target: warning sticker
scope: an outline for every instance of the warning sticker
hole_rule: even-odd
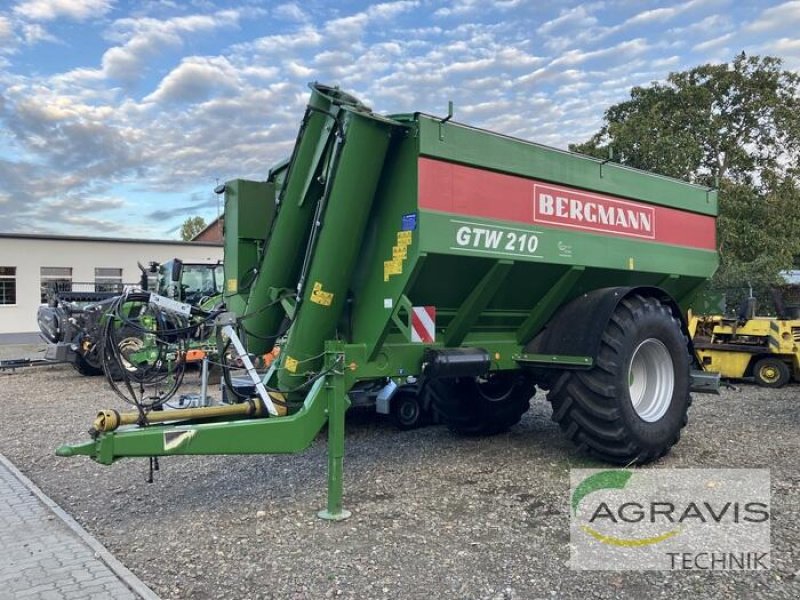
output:
[[[298,365],[298,360],[291,357],[287,356],[285,363],[285,369],[291,373],[295,373],[297,369]]]
[[[404,262],[407,258],[408,254],[407,248],[411,245],[413,238],[413,232],[409,230],[397,232],[397,242],[392,249],[392,257],[389,261],[384,261],[384,282],[389,281],[392,276],[403,274],[403,266]]]
[[[392,259],[392,260],[384,262],[384,280],[388,281],[390,276],[402,274],[402,259]]]
[[[226,288],[229,293],[236,293],[238,289],[238,283],[237,279],[233,278],[232,279],[228,279],[226,283]]]
[[[412,309],[410,322],[411,326],[410,330],[412,342],[421,343],[431,343],[435,342],[435,329],[436,311],[435,306],[414,306]]]
[[[189,443],[196,433],[196,430],[182,430],[180,431],[166,431],[163,435],[163,445],[164,451],[173,451]]]
[[[323,291],[322,282],[315,282],[313,285],[310,297],[310,301],[326,307],[331,305],[334,297],[334,293]]]

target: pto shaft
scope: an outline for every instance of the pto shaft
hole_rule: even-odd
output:
[[[257,397],[244,402],[235,404],[207,407],[149,412],[146,417],[147,423],[157,423],[181,420],[194,420],[236,416],[257,417],[266,416],[268,412],[263,402]],[[131,425],[139,423],[141,418],[139,412],[127,412],[121,413],[112,409],[107,409],[99,412],[92,424],[92,433],[103,433],[113,431],[123,425]],[[279,401],[283,398],[274,398]]]

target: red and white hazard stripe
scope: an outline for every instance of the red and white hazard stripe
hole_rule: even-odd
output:
[[[435,306],[423,306],[419,307],[412,307],[411,324],[411,342],[432,343],[435,341]]]

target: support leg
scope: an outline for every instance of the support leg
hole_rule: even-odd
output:
[[[326,383],[328,400],[328,489],[327,508],[317,513],[320,518],[333,521],[345,520],[351,516],[350,511],[342,509],[343,485],[343,467],[345,424],[345,413],[350,403],[345,392],[344,375],[340,372],[343,367],[343,360],[336,360],[344,355],[340,346],[334,352],[328,351],[326,357],[326,366],[335,365],[336,373],[329,375]]]

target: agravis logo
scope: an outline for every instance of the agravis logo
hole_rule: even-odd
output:
[[[765,470],[641,469],[618,469],[614,470],[573,470],[570,499],[572,567],[586,569],[713,569],[757,570],[769,568],[770,519],[769,490],[769,473]]]
[[[573,514],[577,516],[581,500],[593,492],[605,489],[624,489],[633,473],[625,470],[610,470],[597,473],[586,478],[575,490],[572,495],[571,502]],[[583,524],[580,529],[601,543],[624,547],[635,547],[656,544],[680,534],[680,528],[676,528],[655,536],[636,538],[622,538],[601,533],[591,525]],[[617,522],[613,512],[606,502],[601,502],[594,511],[589,519],[590,524],[601,518],[609,518],[613,522]],[[641,506],[634,503],[625,503],[619,507],[619,519],[626,520],[627,508],[638,508],[639,512],[635,513],[633,517],[643,517]]]

